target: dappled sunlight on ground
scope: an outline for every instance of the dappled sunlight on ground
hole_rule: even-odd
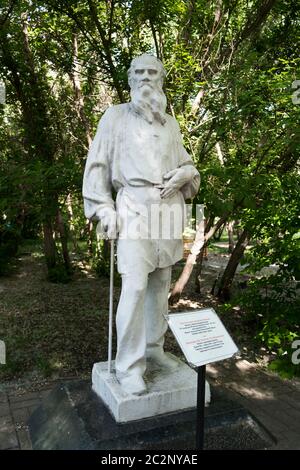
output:
[[[261,406],[277,399],[281,392],[282,388],[281,388],[283,380],[271,373],[263,370],[259,370],[256,364],[243,359],[239,359],[231,358],[231,359],[207,365],[207,372],[210,377],[219,384],[227,384],[225,385],[239,394],[239,395],[261,401]]]
[[[189,299],[180,299],[177,303],[172,306],[170,306],[170,310],[175,310],[194,309],[198,309],[203,307],[203,305],[201,302],[193,301]]]

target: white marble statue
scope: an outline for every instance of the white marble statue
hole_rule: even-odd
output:
[[[174,118],[166,113],[166,98],[162,89],[165,72],[162,62],[151,55],[143,54],[132,61],[128,74],[131,91],[131,102],[109,107],[101,119],[87,158],[83,186],[85,214],[88,219],[100,220],[110,239],[117,238],[118,270],[122,278],[122,290],[116,317],[117,339],[117,351],[115,363],[117,379],[125,392],[138,395],[147,391],[143,378],[149,358],[161,367],[169,369],[176,368],[178,364],[164,353],[163,347],[167,324],[165,317],[168,311],[168,297],[172,265],[183,257],[182,228],[179,236],[172,233],[167,236],[163,235],[163,229],[159,228],[158,235],[156,225],[149,215],[153,207],[163,213],[164,208],[172,207],[177,215],[184,213],[184,201],[195,196],[199,188],[200,176],[184,147],[178,124]],[[159,220],[164,224],[168,218],[162,215]],[[116,200],[112,198],[115,191],[117,195]],[[151,230],[155,224],[154,236]]]

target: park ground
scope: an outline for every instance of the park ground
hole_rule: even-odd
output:
[[[28,243],[21,248],[8,276],[0,278],[1,307],[0,338],[5,340],[7,351],[7,365],[0,367],[0,449],[15,448],[29,449],[31,445],[26,424],[27,418],[53,386],[62,380],[77,378],[89,378],[93,362],[106,359],[109,291],[109,279],[97,277],[81,256],[73,257],[76,268],[73,280],[67,284],[56,284],[48,282],[41,248],[37,243]],[[300,449],[300,379],[284,379],[267,369],[272,357],[272,351],[268,351],[253,339],[253,325],[242,322],[240,309],[229,312],[224,311],[220,303],[211,294],[211,289],[220,269],[227,261],[226,244],[220,242],[210,250],[202,272],[203,280],[201,295],[194,293],[194,278],[191,279],[180,301],[171,308],[175,311],[207,307],[214,307],[239,347],[239,353],[235,358],[208,366],[208,377],[212,384],[230,389],[237,401],[244,405],[272,434],[277,440],[276,449]],[[166,340],[166,349],[181,357],[181,352],[169,331]],[[116,306],[120,290],[120,282],[117,276],[113,302]],[[181,262],[173,269],[173,282],[177,278],[183,266]],[[237,275],[237,282],[243,280],[243,273]]]

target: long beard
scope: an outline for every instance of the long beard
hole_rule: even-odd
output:
[[[136,112],[142,116],[148,122],[152,124],[154,120],[158,121],[160,124],[164,125],[166,121],[165,114],[166,107],[167,103],[166,97],[162,90],[156,87],[145,85],[140,88],[134,87],[131,88],[131,93],[130,93],[133,106]]]

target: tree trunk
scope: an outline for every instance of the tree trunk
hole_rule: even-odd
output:
[[[121,83],[119,79],[119,75],[115,66],[112,54],[112,44],[111,37],[106,38],[106,32],[104,28],[101,24],[99,20],[97,8],[97,4],[92,0],[88,0],[88,4],[90,13],[91,20],[93,21],[98,32],[102,43],[103,52],[107,61],[108,67],[113,83],[118,95],[120,102],[123,103],[125,102],[125,98]]]
[[[201,276],[202,270],[203,260],[205,257],[206,245],[204,245],[201,249],[197,261],[196,267],[195,286],[195,292],[199,294],[201,294]]]
[[[245,228],[241,236],[238,241],[233,251],[223,274],[218,289],[217,295],[220,299],[225,301],[230,299],[230,291],[233,279],[235,275],[237,267],[244,253],[246,247],[250,239],[250,234]]]
[[[219,219],[217,223],[211,229],[210,227],[208,231],[203,237],[204,229],[204,221],[200,222],[197,230],[195,240],[182,272],[173,289],[169,297],[169,303],[172,304],[178,301],[192,273],[194,265],[196,264],[196,260],[199,254],[201,249],[220,227],[223,223],[224,224],[229,214],[226,213],[223,217]]]
[[[80,66],[78,56],[78,45],[77,34],[73,34],[73,69],[71,77],[73,84],[75,97],[76,109],[77,114],[83,125],[84,126],[88,148],[92,142],[91,132],[89,122],[86,116],[84,108],[84,98],[82,94],[81,88],[80,71]]]
[[[225,224],[223,224],[215,233],[213,237],[214,241],[220,241],[221,238],[224,230]]]
[[[23,55],[21,59],[24,61],[25,67],[20,68],[22,71],[21,80],[14,80],[19,87],[20,91],[19,96],[23,112],[23,118],[25,131],[26,145],[32,160],[36,158],[40,160],[44,166],[45,171],[54,164],[54,156],[56,149],[55,140],[50,130],[52,128],[49,110],[47,107],[47,94],[49,90],[48,86],[39,73],[35,66],[34,57],[30,47],[27,19],[28,13],[23,11],[21,15],[23,46]],[[43,189],[43,208],[41,216],[43,221],[44,247],[45,257],[48,270],[56,266],[58,254],[56,248],[53,225],[58,208],[58,200],[57,195],[53,190],[50,179],[46,179]],[[18,62],[11,58],[10,63],[13,73],[19,74],[20,66]]]
[[[255,38],[257,34],[266,21],[271,11],[276,4],[278,0],[264,0],[260,2],[255,2],[253,8],[249,13],[248,17],[242,29],[232,41],[231,43],[231,47],[220,47],[218,51],[217,55],[212,54],[213,48],[212,46],[222,20],[227,15],[222,15],[222,1],[217,1],[214,24],[210,34],[208,34],[208,42],[205,46],[204,52],[201,57],[202,65],[202,69],[199,77],[203,78],[207,81],[219,72],[220,67],[233,56],[240,47],[242,43],[251,38]],[[196,114],[200,107],[205,91],[204,89],[200,89],[192,105],[191,114]],[[227,30],[226,22],[222,24]],[[236,8],[233,5],[231,9]],[[239,2],[231,2],[236,4]]]
[[[197,257],[204,243],[204,231],[205,223],[203,219],[199,224],[196,233],[195,240],[189,254],[185,264],[184,268],[171,293],[169,299],[170,304],[177,302],[183,290],[189,279],[193,269],[193,267],[196,262]]]
[[[105,239],[104,239],[102,248],[102,252],[101,254],[102,258],[105,262],[109,263],[110,257],[110,244],[109,240]]]
[[[93,256],[93,222],[89,220],[87,220],[86,228],[87,232],[87,234],[88,252],[89,256]]]
[[[197,259],[196,269],[195,284],[195,292],[199,294],[201,294],[201,275],[202,271],[203,261],[208,259],[208,245],[207,241],[206,241],[201,249],[200,253]],[[214,218],[215,217],[211,216],[207,218],[209,219],[205,219],[205,237],[207,234],[211,229],[214,224]]]
[[[58,232],[59,232],[62,249],[62,251],[65,267],[67,272],[70,273],[71,271],[71,262],[68,249],[67,241],[67,233],[65,228],[65,224],[60,210],[58,208],[56,220]]]
[[[48,270],[56,266],[56,248],[54,240],[54,233],[53,228],[51,222],[48,220],[44,222],[43,223],[44,248],[45,257]]]
[[[66,206],[69,218],[69,226],[70,230],[71,238],[74,248],[76,252],[78,251],[78,247],[75,230],[73,218],[72,198],[71,195],[72,194],[68,194],[66,202]]]
[[[233,252],[234,248],[234,242],[233,233],[234,221],[229,221],[227,225],[228,238],[229,242],[228,247],[228,252],[231,253]]]
[[[191,112],[194,116],[195,115],[200,107],[201,102],[204,96],[204,89],[201,88],[197,94],[195,99],[194,100],[192,104]]]

